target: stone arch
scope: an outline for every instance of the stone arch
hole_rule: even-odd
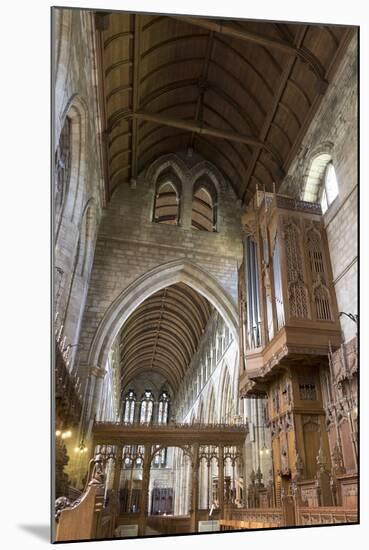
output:
[[[87,292],[87,282],[93,259],[96,229],[96,201],[92,196],[86,203],[83,209],[78,229],[78,237],[72,272],[65,309],[64,318],[64,323],[67,329],[69,323],[75,326],[76,342],[78,342]],[[71,304],[78,304],[78,313],[69,311]],[[73,348],[70,361],[72,366],[77,349]]]
[[[200,401],[197,408],[197,422],[202,423],[204,422],[204,407],[203,398],[201,397]]]
[[[211,382],[207,395],[205,409],[205,414],[206,422],[209,423],[214,423],[217,421],[219,412],[217,408],[215,397],[215,393],[213,384]]]
[[[179,282],[185,283],[204,296],[216,308],[226,321],[236,342],[238,343],[238,318],[237,309],[233,300],[216,280],[200,267],[186,260],[177,260],[156,267],[140,277],[125,289],[114,301],[107,310],[94,336],[88,355],[88,364],[103,367],[106,363],[109,351],[115,338],[123,324],[137,307],[148,297],[161,289]]]
[[[212,182],[217,192],[218,196],[221,193],[226,191],[227,187],[224,178],[217,168],[207,161],[205,160],[196,164],[189,170],[188,177],[192,187],[195,185],[198,180],[205,176]]]
[[[81,187],[85,181],[86,165],[85,159],[86,151],[86,134],[88,111],[85,101],[79,95],[73,95],[70,99],[61,118],[61,130],[68,117],[70,128],[70,168],[64,192],[65,199],[60,210],[60,214],[55,231],[56,242],[58,239],[63,218],[66,217],[72,221],[75,217],[78,210],[77,205]],[[57,147],[59,135],[55,146]],[[54,170],[54,178],[57,177]]]
[[[168,154],[158,157],[146,170],[145,175],[145,179],[156,184],[157,180],[161,173],[165,171],[171,169],[181,182],[187,176],[188,169],[186,165],[181,158],[174,154]]]
[[[332,142],[327,141],[322,143],[312,151],[308,163],[308,169],[304,179],[303,200],[314,202],[317,202],[319,198],[319,194],[327,165],[332,162],[334,145]]]
[[[232,388],[232,380],[227,363],[224,360],[222,367],[221,380],[219,386],[220,393],[219,396],[218,403],[220,403],[220,408],[219,413],[221,422],[226,422],[231,412],[230,408],[231,409],[234,398]]]

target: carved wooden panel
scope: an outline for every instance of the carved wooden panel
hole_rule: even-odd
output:
[[[317,469],[317,465],[316,458],[318,455],[320,444],[320,437],[319,426],[318,422],[315,418],[311,416],[312,417],[303,417],[303,437],[304,441],[305,461],[305,477],[308,479],[313,479],[316,473]]]
[[[304,268],[302,251],[300,233],[300,229],[291,217],[284,217],[284,233],[287,268],[287,276],[289,303],[290,315],[292,317],[305,319],[309,317],[307,288],[304,279]]]

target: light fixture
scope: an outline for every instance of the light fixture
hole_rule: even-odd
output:
[[[61,433],[61,438],[64,439],[70,438],[72,435],[72,434],[71,430],[67,430]]]
[[[59,437],[61,434],[62,433],[61,430],[57,429],[55,433],[56,437]]]
[[[78,453],[83,453],[87,452],[87,448],[82,440],[78,447],[75,447],[75,452]]]

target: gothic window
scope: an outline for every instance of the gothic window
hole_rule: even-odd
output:
[[[329,162],[326,168],[324,176],[324,183],[321,194],[320,199],[323,215],[329,207],[331,205],[338,195],[338,184],[334,167],[332,162]]]
[[[169,412],[169,403],[170,399],[168,393],[164,391],[161,395],[159,400],[158,417],[158,423],[161,424],[165,424],[168,422]]]
[[[299,387],[300,399],[303,400],[315,400],[317,399],[316,390],[316,386],[314,381],[312,378],[301,376],[299,376]]]
[[[165,448],[161,448],[154,456],[153,464],[156,468],[160,467],[164,467],[166,465],[167,453],[167,449]],[[160,445],[156,445],[156,449],[159,449]]]
[[[289,297],[290,311],[291,317],[302,318],[308,318],[307,291],[304,281],[303,262],[301,251],[301,247],[298,229],[295,223],[287,221],[284,232],[286,247],[287,270]]]
[[[124,422],[127,423],[133,423],[134,421],[134,414],[135,410],[136,398],[135,394],[131,389],[126,396],[125,398],[124,417]]]
[[[212,183],[206,179],[204,181],[200,180],[194,187],[192,203],[192,228],[194,229],[211,232],[216,231],[217,220],[216,203],[217,201],[216,192]]]
[[[164,224],[175,225],[179,225],[179,204],[180,198],[179,193],[175,185],[168,181],[157,187],[154,212],[154,222]]]
[[[317,280],[319,274],[324,274],[324,265],[323,260],[322,247],[320,235],[315,229],[310,229],[307,234],[308,252],[309,259],[313,280]]]
[[[54,192],[55,210],[55,219],[58,220],[60,215],[65,198],[67,190],[70,171],[71,145],[71,118],[66,117],[60,136],[58,146],[55,155],[55,188]]]
[[[151,391],[147,390],[145,390],[141,400],[140,422],[141,424],[150,422],[152,418],[153,408],[153,396]]]
[[[320,320],[331,320],[331,314],[329,294],[327,289],[322,285],[320,285],[315,288],[314,293],[314,298],[316,309],[317,318]]]
[[[228,327],[226,324],[225,329],[225,348],[227,348],[230,342],[230,332]]]
[[[332,157],[328,151],[315,156],[312,162],[307,179],[304,194],[304,201],[320,202],[323,214],[325,213],[338,195],[338,185],[334,167],[332,161]],[[332,144],[327,144],[328,149],[331,149]]]

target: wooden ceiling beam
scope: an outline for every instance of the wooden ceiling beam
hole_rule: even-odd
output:
[[[202,18],[197,18],[182,16],[171,15],[172,18],[183,21],[196,26],[233,38],[257,44],[268,49],[274,49],[286,54],[298,57],[304,62],[308,63],[317,77],[324,81],[324,70],[319,60],[308,50],[292,44],[285,41],[279,40],[243,30],[238,30],[218,22],[212,21]]]
[[[132,109],[134,113],[138,109],[140,97],[139,90],[140,81],[139,79],[141,55],[140,53],[141,31],[141,23],[139,14],[134,14],[134,41],[133,64],[133,73],[132,96]],[[131,148],[132,152],[131,163],[131,185],[134,186],[136,181],[137,173],[137,156],[138,133],[139,131],[137,118],[132,120],[132,139]]]
[[[209,65],[211,59],[213,46],[213,37],[214,33],[210,30],[209,35],[207,42],[206,49],[203,62],[202,71],[199,80],[199,91],[195,114],[195,121],[202,121],[202,113],[204,101],[204,97],[206,90],[205,82],[206,83]],[[191,134],[189,147],[192,149],[193,147],[194,137],[195,135],[193,131]]]
[[[314,117],[323,99],[323,95],[318,93],[314,101],[310,106],[308,114],[301,126],[298,134],[284,162],[283,169],[286,174],[294,158]],[[332,81],[335,74],[347,48],[357,29],[350,27],[346,29],[346,30],[340,42],[336,52],[326,72],[327,80]]]
[[[166,126],[182,129],[199,134],[207,135],[218,138],[247,144],[259,148],[264,149],[274,157],[279,166],[282,166],[283,162],[278,152],[270,145],[252,136],[245,135],[235,132],[218,129],[203,125],[204,124],[194,121],[187,121],[179,119],[171,118],[142,111],[140,111],[130,114],[134,119],[138,119]]]
[[[271,128],[272,123],[280,101],[281,100],[296,60],[296,58],[290,58],[286,63],[284,68],[271,106],[265,118],[264,123],[260,135],[261,141],[266,139]],[[252,158],[250,163],[242,186],[240,190],[240,196],[241,200],[245,200],[245,194],[253,173],[260,154],[260,149],[254,151]],[[298,48],[302,43],[308,28],[305,26],[300,28],[296,41]],[[279,164],[282,166],[283,162]]]

